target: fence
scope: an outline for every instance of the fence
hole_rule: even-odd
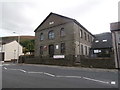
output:
[[[27,56],[20,56],[19,61],[19,63],[35,64],[40,64],[55,65],[70,66],[86,67],[95,68],[105,68],[114,69],[115,67],[114,59],[112,57],[108,58],[89,58],[81,57],[80,60],[80,64],[79,65],[77,64],[76,66],[75,59],[74,57],[76,56],[71,55],[69,56],[66,57],[68,58],[60,59],[55,59],[47,57],[41,58],[42,57]]]

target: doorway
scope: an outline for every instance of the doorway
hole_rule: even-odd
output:
[[[49,56],[52,57],[53,57],[54,53],[54,45],[52,44],[50,45],[49,46]]]

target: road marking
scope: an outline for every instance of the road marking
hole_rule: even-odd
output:
[[[20,71],[25,72],[27,71],[20,69]]]
[[[6,69],[8,68],[4,67],[5,70],[8,70]]]
[[[26,71],[22,69],[7,69],[10,70],[17,70],[21,71],[25,73]]]
[[[66,76],[56,75],[45,72],[34,72],[30,71],[32,72],[28,72],[22,69],[9,69],[6,67],[3,68],[6,70],[18,70],[23,72],[26,73],[26,72],[31,74],[34,73],[43,74],[53,77],[58,77],[59,79],[59,77],[72,78],[83,78],[84,79],[93,81],[103,83],[109,84],[109,83],[113,85],[117,84],[116,83],[115,81],[107,82],[108,81],[103,81],[99,80],[86,77],[76,76]]]
[[[57,77],[61,77],[72,78],[81,78],[81,76],[58,76],[60,75],[56,76]]]
[[[84,79],[94,81],[104,83],[109,84],[109,82],[107,82],[99,80],[89,78],[85,77],[83,77]]]
[[[43,74],[48,75],[54,77],[55,77],[55,75],[48,73],[44,72]]]
[[[30,73],[34,73],[43,74],[43,72],[27,72]]]
[[[115,81],[111,81],[111,84],[115,85],[117,83]]]

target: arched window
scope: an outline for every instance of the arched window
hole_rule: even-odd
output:
[[[49,30],[48,37],[50,39],[54,39],[55,36],[53,30],[51,30],[50,32]]]
[[[60,32],[60,36],[65,36],[65,33],[64,28],[61,28]]]
[[[40,40],[43,40],[44,38],[44,37],[43,33],[40,33]]]

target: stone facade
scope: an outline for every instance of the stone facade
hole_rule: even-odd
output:
[[[39,25],[35,31],[35,56],[37,57],[50,59],[48,58],[58,58],[71,59],[77,62],[80,62],[80,56],[89,56],[89,50],[91,47],[92,42],[94,38],[94,36],[85,28],[78,22],[74,19],[73,19],[63,16],[54,13],[50,13],[43,22]],[[51,55],[52,53],[52,57]]]
[[[115,66],[116,68],[120,68],[120,22],[114,22],[116,23],[111,23],[110,26],[110,30],[111,28],[113,42],[114,54],[115,62]]]

